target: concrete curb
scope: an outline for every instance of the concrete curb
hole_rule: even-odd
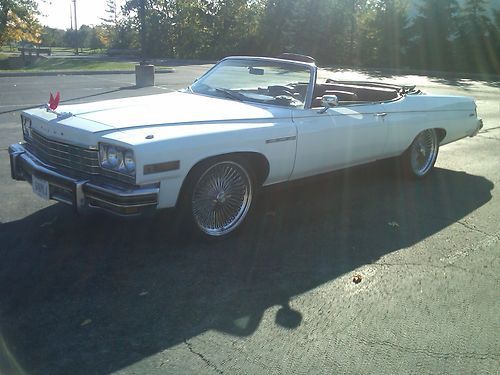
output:
[[[14,72],[8,73],[0,72],[0,77],[18,77],[41,76],[48,76],[71,75],[96,75],[119,74],[135,74],[135,70],[113,70],[105,71],[107,70],[87,71],[66,71],[62,70],[60,71],[34,72]],[[160,69],[155,71],[155,74],[174,73],[176,69]]]

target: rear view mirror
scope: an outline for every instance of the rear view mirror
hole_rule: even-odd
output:
[[[264,75],[264,69],[260,68],[249,67],[249,74],[256,75]]]

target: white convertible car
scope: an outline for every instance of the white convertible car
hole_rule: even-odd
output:
[[[477,118],[476,103],[469,97],[427,95],[414,88],[380,83],[332,81],[318,82],[314,59],[299,55],[286,55],[279,58],[247,57],[230,57],[222,60],[185,90],[157,95],[61,106],[57,109],[52,105],[26,111],[21,116],[24,141],[9,147],[12,178],[31,182],[33,192],[45,199],[52,199],[72,205],[78,213],[97,209],[127,216],[141,215],[158,209],[178,206],[189,224],[206,236],[224,236],[236,229],[246,218],[258,187],[293,180],[391,157],[400,157],[404,167],[417,179],[426,176],[433,168],[440,146],[477,133],[483,122]]]

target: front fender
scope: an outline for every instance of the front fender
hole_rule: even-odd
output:
[[[137,171],[137,183],[141,185],[160,181],[160,198],[159,207],[171,207],[175,205],[184,180],[193,167],[201,161],[224,154],[245,153],[255,153],[264,156],[269,164],[269,172],[263,184],[267,185],[288,180],[293,169],[296,149],[296,128],[289,120],[271,123],[260,123],[248,124],[243,128],[240,123],[235,125],[224,123],[219,125],[223,131],[212,133],[197,134],[173,139],[154,139],[149,142],[144,142],[133,146],[136,157]],[[161,165],[169,167],[169,170],[162,170]],[[155,170],[154,166],[160,165],[159,169]]]

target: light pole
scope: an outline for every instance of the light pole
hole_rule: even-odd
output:
[[[74,5],[74,15],[75,33],[75,49],[76,55],[79,55],[78,38],[78,34],[77,17],[76,0],[72,0]]]

